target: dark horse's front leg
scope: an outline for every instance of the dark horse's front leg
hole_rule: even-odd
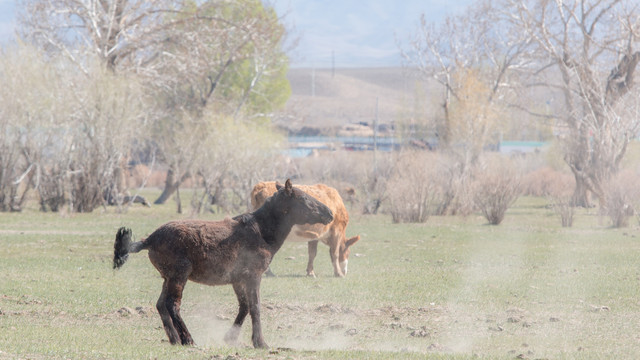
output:
[[[247,292],[249,303],[249,309],[252,320],[252,341],[255,348],[268,348],[268,346],[265,342],[263,336],[261,328],[260,311],[260,285],[261,277],[259,276],[251,282],[247,288]]]
[[[244,284],[240,283],[234,283],[233,288],[238,300],[239,304],[239,311],[237,316],[232,327],[226,334],[223,340],[229,344],[234,344],[236,343],[243,323],[245,318],[249,311],[249,309],[246,292]]]
[[[260,295],[259,291],[260,281],[259,275],[256,279],[252,279],[245,283],[234,283],[233,287],[239,303],[239,311],[232,327],[226,334],[224,338],[225,342],[232,344],[236,343],[239,336],[240,330],[247,314],[251,313],[252,323],[252,341],[255,348],[268,348],[263,338],[260,319]]]

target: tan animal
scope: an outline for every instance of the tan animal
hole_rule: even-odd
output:
[[[329,246],[331,259],[335,277],[344,277],[347,273],[350,247],[360,239],[359,235],[347,239],[345,232],[349,220],[349,216],[342,199],[337,190],[323,184],[314,185],[299,185],[295,186],[326,205],[333,213],[333,221],[327,224],[308,224],[295,226],[285,241],[303,241],[308,242],[308,252],[309,256],[306,275],[315,277],[313,263],[317,253],[318,240]],[[254,186],[251,195],[251,203],[254,210],[258,208],[272,195],[276,192],[276,182],[261,182]]]

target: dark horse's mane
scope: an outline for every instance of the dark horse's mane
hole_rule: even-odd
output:
[[[252,230],[257,234],[260,235],[261,231],[260,230],[260,225],[258,222],[254,213],[247,212],[236,216],[231,219],[234,220],[238,222],[248,228]]]

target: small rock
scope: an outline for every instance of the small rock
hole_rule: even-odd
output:
[[[423,327],[422,328],[417,330],[413,330],[410,334],[410,336],[415,337],[429,337],[430,335],[430,333],[425,329],[427,328]]]
[[[608,311],[611,309],[607,306],[595,306],[591,305],[591,309],[593,312]]]
[[[122,316],[129,316],[133,314],[133,310],[131,308],[127,307],[123,307],[118,310],[117,309],[117,313],[121,315]]]
[[[357,334],[358,333],[357,329],[353,328],[350,329],[345,332],[346,335],[348,335],[352,336]]]
[[[148,312],[144,307],[140,306],[139,306],[135,309],[138,314],[144,316],[148,314]]]

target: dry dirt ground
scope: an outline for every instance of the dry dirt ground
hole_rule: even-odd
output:
[[[272,348],[268,352],[250,348],[251,321],[244,322],[240,347],[228,347],[222,340],[237,313],[237,302],[230,286],[210,287],[188,283],[183,300],[182,314],[198,346],[188,348],[168,346],[155,305],[162,281],[144,254],[134,254],[120,271],[111,270],[114,231],[124,223],[135,225],[134,235],[143,236],[165,221],[165,214],[158,219],[147,209],[134,209],[127,215],[77,215],[72,217],[20,214],[0,217],[0,342],[0,358],[48,359],[52,358],[77,359],[145,358],[200,359],[216,358],[245,359],[401,358],[604,359],[631,359],[640,357],[640,268],[636,265],[640,247],[637,227],[618,231],[600,223],[590,214],[578,214],[574,228],[564,229],[545,206],[516,205],[500,227],[487,226],[481,218],[433,218],[426,224],[392,224],[387,217],[353,216],[347,235],[359,234],[364,238],[354,246],[346,279],[333,278],[327,248],[321,246],[315,264],[318,278],[305,278],[306,244],[285,244],[272,265],[278,277],[262,279],[262,320],[265,339]]]

